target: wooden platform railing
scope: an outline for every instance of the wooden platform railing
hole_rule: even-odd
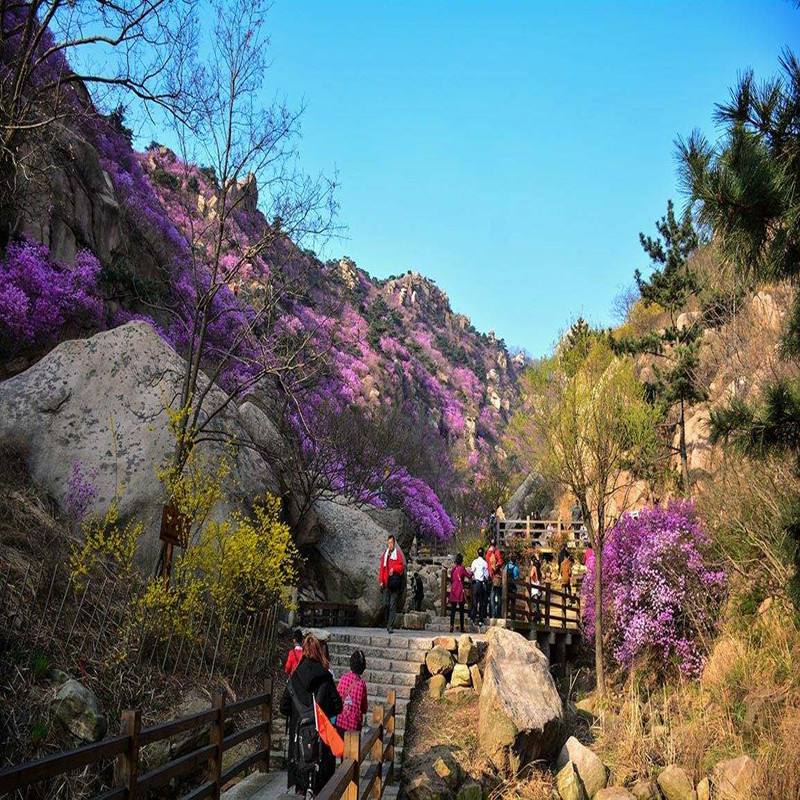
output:
[[[142,729],[140,709],[123,711],[120,734],[74,750],[59,753],[31,762],[0,771],[0,796],[99,762],[109,758],[116,758],[114,787],[99,795],[95,800],[129,800],[146,797],[149,791],[165,784],[174,778],[184,776],[204,766],[206,770],[205,782],[184,796],[185,800],[199,800],[203,798],[219,798],[222,787],[243,772],[254,766],[261,771],[269,771],[270,743],[272,719],[272,682],[268,681],[265,693],[226,705],[224,693],[215,693],[210,709]],[[142,747],[178,734],[203,728],[209,727],[209,744],[144,773],[139,771],[139,752]],[[223,771],[222,762],[224,752],[252,738],[258,738],[256,751]],[[228,735],[224,735],[226,721],[238,714],[253,708],[260,709],[260,722]]]
[[[551,548],[555,542],[565,543],[568,548],[578,548],[583,542],[585,529],[582,521],[564,522],[560,519],[536,519],[528,517],[524,519],[495,520],[495,533],[499,546],[506,547],[516,544],[523,544],[531,546],[538,546],[545,550]]]
[[[580,593],[578,584],[566,591],[558,590],[548,583],[537,585],[518,580],[509,582],[508,572],[504,570],[502,574],[501,618],[547,630],[566,629],[577,629],[580,618]],[[448,615],[452,605],[449,601],[449,571],[447,567],[442,567],[440,579],[440,602],[443,615]],[[470,589],[466,588],[465,610],[469,611],[471,604]],[[531,593],[534,588],[539,594],[534,598]]]
[[[298,619],[301,626],[326,628],[331,627],[349,627],[355,624],[357,613],[357,606],[353,604],[340,603],[324,601],[299,601],[298,606]]]
[[[316,796],[316,800],[381,800],[385,787],[393,778],[395,743],[396,690],[389,690],[385,704],[375,704],[372,714],[372,725],[366,733],[355,731],[346,732],[344,743],[344,757],[334,774]]]
[[[577,630],[580,618],[580,596],[578,591],[556,589],[550,583],[534,584],[519,580],[509,583],[507,573],[503,573],[502,617],[513,622],[518,622],[531,628],[542,628],[547,631],[560,630]]]

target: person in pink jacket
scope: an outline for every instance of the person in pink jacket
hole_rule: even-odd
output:
[[[454,630],[456,608],[458,608],[460,616],[460,631],[464,633],[464,613],[467,596],[464,581],[470,577],[469,572],[463,565],[463,555],[459,552],[455,558],[455,564],[451,572],[450,579],[450,588],[448,600],[450,607],[450,632],[452,633]]]

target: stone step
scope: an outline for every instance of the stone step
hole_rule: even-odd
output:
[[[410,699],[412,690],[415,687],[410,686],[398,685],[391,682],[386,683],[374,682],[368,682],[368,695],[376,697],[376,702],[385,703],[389,691],[394,689],[398,701]]]
[[[373,685],[385,686],[397,689],[399,697],[401,688],[410,688],[417,685],[420,677],[420,669],[414,674],[389,671],[367,669],[362,676],[369,687]]]
[[[406,660],[390,658],[370,657],[365,655],[368,671],[374,671],[391,672],[396,674],[415,675],[419,675],[421,671],[423,661],[422,657],[416,660]],[[331,666],[335,672],[338,670],[349,670],[349,663],[350,653],[336,653],[331,655]]]
[[[396,707],[395,705],[397,719],[399,720],[401,716],[405,719],[406,710],[410,701],[410,699],[398,697],[396,701]],[[368,698],[369,707],[371,708],[378,703],[385,704],[386,700],[385,695],[381,697],[377,695],[369,695]]]
[[[368,646],[361,646],[349,643],[329,645],[332,658],[342,655],[346,655],[349,664],[349,656],[356,649],[362,650],[368,663],[373,659],[380,659],[401,662],[421,664],[427,651],[431,646],[429,640],[424,648],[416,648],[412,650]]]
[[[407,636],[398,633],[381,635],[366,633],[359,633],[355,628],[356,632],[344,634],[337,634],[335,639],[329,640],[329,648],[342,643],[358,646],[361,650],[365,647],[378,647],[394,651],[401,650],[427,650],[430,646],[429,639],[423,637]]]

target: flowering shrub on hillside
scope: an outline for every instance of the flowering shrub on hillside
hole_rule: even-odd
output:
[[[23,240],[10,243],[0,264],[0,351],[10,352],[20,347],[44,344],[56,341],[67,323],[79,323],[83,326],[101,326],[104,321],[104,306],[96,291],[101,267],[94,255],[87,251],[77,253],[74,266],[70,267],[50,260],[48,246]]]
[[[708,561],[709,538],[696,514],[694,503],[676,499],[665,505],[642,510],[637,516],[625,515],[608,535],[603,553],[604,607],[607,617],[613,657],[622,668],[629,669],[639,657],[655,656],[665,669],[676,664],[685,675],[698,676],[704,661],[704,639],[713,629],[726,582],[725,572],[713,568]],[[587,559],[587,573],[583,585],[584,626],[589,637],[594,636],[594,559]]]
[[[423,538],[448,539],[453,535],[454,526],[435,492],[423,481],[410,475],[405,469],[400,468],[389,482],[388,492],[394,504],[402,508],[416,527]]]

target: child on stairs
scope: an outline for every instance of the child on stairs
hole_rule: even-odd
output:
[[[365,715],[368,709],[368,699],[367,686],[362,676],[366,669],[366,660],[364,654],[361,650],[355,650],[350,657],[350,671],[344,674],[338,684],[338,691],[343,703],[343,708],[336,718],[336,727],[342,735],[346,731],[357,731],[362,729]]]

